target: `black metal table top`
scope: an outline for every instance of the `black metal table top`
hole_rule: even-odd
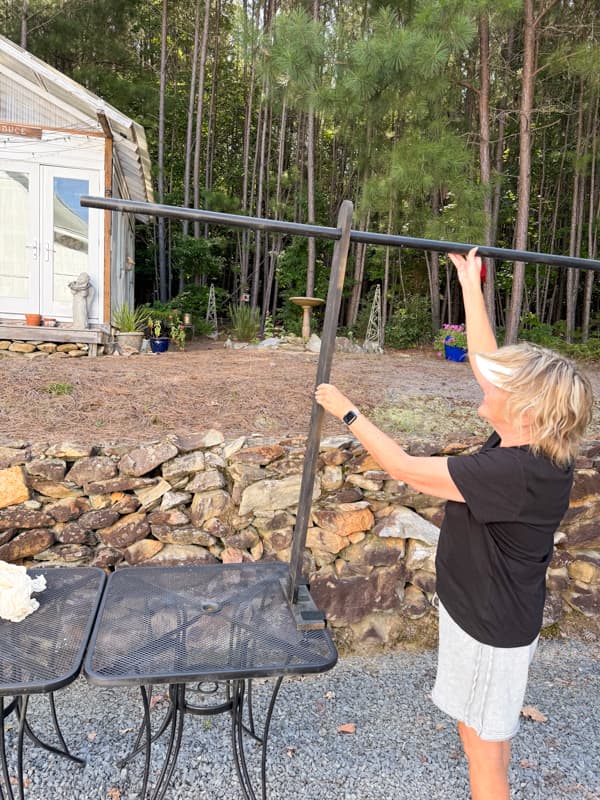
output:
[[[21,622],[0,621],[0,695],[10,695],[53,691],[71,682],[79,672],[105,581],[105,574],[101,569],[90,567],[76,567],[56,568],[36,568],[29,571],[30,576],[45,575],[47,586],[45,590],[35,595],[40,607]]]
[[[155,683],[174,683],[322,672],[333,667],[337,659],[337,651],[327,630],[298,631],[281,583],[288,573],[287,565],[280,563],[245,563],[184,566],[122,568],[109,576],[83,668],[91,683],[102,686]]]

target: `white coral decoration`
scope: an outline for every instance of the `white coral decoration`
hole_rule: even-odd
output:
[[[46,587],[46,580],[42,575],[32,579],[28,574],[25,567],[14,565],[0,560],[0,618],[14,622],[20,622],[36,610],[39,606],[39,602],[31,597],[32,592],[42,592]]]

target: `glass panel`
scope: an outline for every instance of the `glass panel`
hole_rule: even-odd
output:
[[[72,304],[72,295],[68,285],[72,281],[82,272],[88,272],[88,225],[89,209],[81,207],[79,201],[81,196],[89,193],[89,181],[62,177],[55,177],[53,185],[53,245],[54,249],[53,292],[53,301]]]
[[[0,298],[29,298],[30,280],[27,259],[27,227],[29,223],[29,177],[27,173],[0,170]]]

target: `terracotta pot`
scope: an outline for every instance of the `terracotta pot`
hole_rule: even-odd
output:
[[[40,314],[25,314],[25,321],[27,326],[40,326],[41,324],[42,318]]]

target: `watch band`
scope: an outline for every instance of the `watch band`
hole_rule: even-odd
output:
[[[354,409],[350,409],[347,413],[343,415],[342,420],[345,425],[350,426],[355,422],[359,415],[358,411]]]

